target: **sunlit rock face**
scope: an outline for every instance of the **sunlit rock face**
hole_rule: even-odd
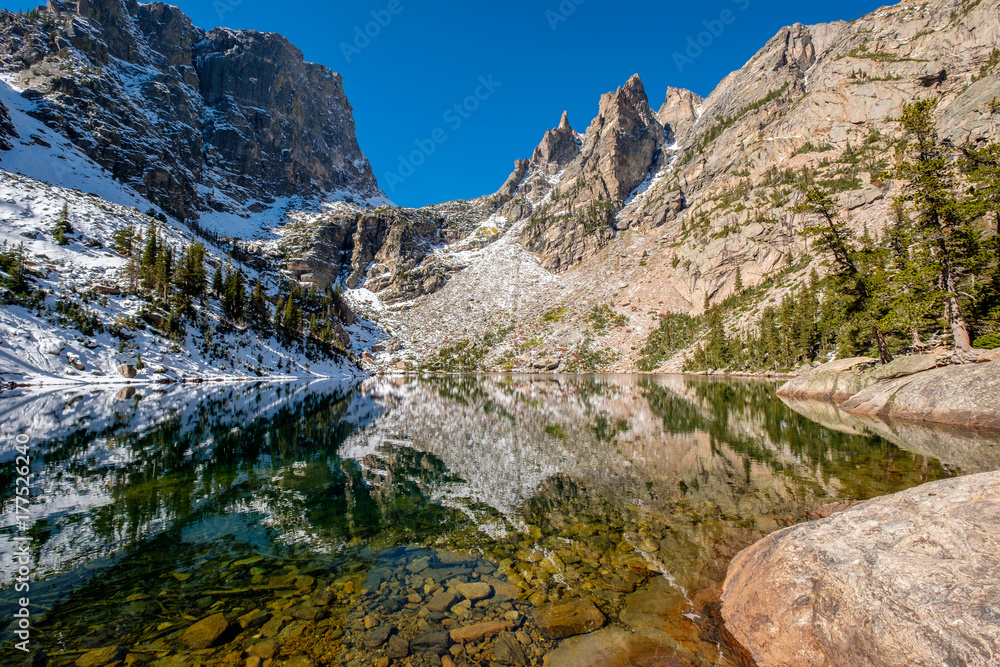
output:
[[[995,577],[1000,544],[1000,473],[988,473],[942,481],[862,504],[827,519],[780,531],[741,553],[732,564],[725,586],[723,612],[728,628],[762,666],[873,664],[897,666],[921,664],[958,664],[980,666],[995,664],[1000,653],[1000,624],[994,610],[1000,602],[1000,590]]]

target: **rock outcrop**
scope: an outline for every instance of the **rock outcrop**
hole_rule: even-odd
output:
[[[1000,360],[992,361],[994,354],[982,354],[983,363],[963,365],[944,365],[944,358],[933,355],[920,355],[898,358],[889,364],[879,366],[873,358],[858,358],[831,362],[793,379],[778,389],[778,395],[784,399],[799,400],[832,401],[847,413],[892,419],[919,421],[983,428],[1000,428]]]
[[[834,361],[823,365],[805,374],[791,379],[777,391],[779,397],[795,399],[826,400],[840,403],[849,399],[872,384],[869,372],[874,369],[877,363],[875,359],[867,357],[861,357]]]
[[[322,66],[305,62],[301,52],[280,35],[222,29],[205,32],[175,7],[156,2],[144,4],[128,0],[51,1],[35,15],[0,13],[0,56],[4,70],[16,73],[24,95],[36,100],[35,116],[62,133],[116,177],[179,218],[196,219],[201,212],[225,210],[246,215],[268,207],[276,198],[345,193],[361,198],[380,195],[370,165],[356,142],[352,109],[344,93],[341,77]]]
[[[738,555],[731,565],[724,588],[722,612],[729,632],[746,647],[761,667],[859,665],[876,664],[888,667],[919,665],[964,665],[984,667],[1000,663],[1000,584],[995,576],[1000,563],[1000,473],[988,473],[933,483],[890,496],[868,501],[831,517],[779,531]]]
[[[650,175],[651,171],[663,157],[666,143],[663,126],[650,108],[645,89],[638,75],[634,75],[620,89],[602,96],[598,113],[578,146],[564,115],[559,129],[548,132],[531,160],[536,172],[561,175],[547,202],[540,204],[534,211],[524,239],[527,248],[539,255],[542,266],[553,271],[565,271],[602,248],[615,236],[617,215],[626,200]]]
[[[17,132],[11,120],[9,111],[3,103],[0,103],[0,151],[10,150],[14,144],[11,143],[13,139],[17,138]]]
[[[845,402],[842,407],[846,412],[896,419],[907,419],[985,428],[1000,428],[1000,362],[944,367],[907,376],[881,381],[860,392]]]

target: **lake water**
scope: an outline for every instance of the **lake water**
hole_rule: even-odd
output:
[[[110,664],[136,666],[478,665],[738,665],[740,659],[721,628],[718,595],[732,556],[772,531],[800,522],[823,505],[876,497],[942,478],[1000,468],[1000,442],[993,434],[852,419],[822,404],[787,406],[775,398],[773,383],[685,377],[457,377],[428,379],[371,379],[356,387],[337,383],[198,386],[2,395],[0,475],[4,488],[0,538],[8,555],[27,539],[30,546],[30,655],[13,649],[15,625],[5,629],[0,663],[92,667]],[[33,479],[29,526],[23,533],[14,520],[17,434],[28,435]],[[15,567],[4,567],[0,615],[11,620],[19,608]]]

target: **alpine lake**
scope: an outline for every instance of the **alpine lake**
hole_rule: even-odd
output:
[[[371,378],[358,384],[327,381],[308,384],[183,385],[0,394],[0,478],[4,487],[0,537],[7,555],[27,540],[31,555],[30,592],[16,592],[17,570],[5,556],[0,612],[5,620],[0,664],[64,667],[317,667],[325,665],[608,665],[735,666],[749,664],[724,631],[719,600],[728,565],[737,553],[775,530],[827,514],[831,505],[860,501],[944,478],[1000,468],[1000,439],[995,434],[852,418],[827,405],[785,405],[768,381],[669,376],[452,376],[429,378]],[[30,437],[31,481],[29,520],[24,527],[15,522],[17,435]],[[16,650],[21,597],[31,598],[29,652]]]

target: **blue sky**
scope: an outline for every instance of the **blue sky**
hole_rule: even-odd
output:
[[[346,92],[354,108],[359,142],[386,193],[400,205],[415,206],[493,193],[511,172],[515,158],[528,158],[547,128],[554,127],[565,108],[575,129],[582,132],[596,114],[600,95],[623,84],[634,73],[640,73],[654,109],[660,106],[667,86],[685,87],[706,96],[727,73],[739,68],[784,25],[856,18],[884,4],[873,0],[844,0],[835,3],[782,0],[702,0],[698,2],[615,2],[611,0],[482,0],[475,2],[412,0],[355,0],[351,2],[304,0],[179,0],[178,4],[201,27],[225,26],[279,32],[303,50],[306,57],[343,74]],[[703,33],[701,53],[684,51]],[[0,1],[0,6],[15,9],[35,4]]]

